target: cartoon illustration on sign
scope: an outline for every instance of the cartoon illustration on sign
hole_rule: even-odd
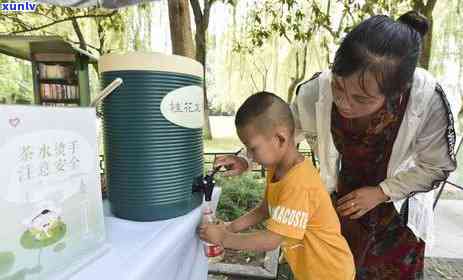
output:
[[[61,210],[54,207],[43,207],[41,211],[36,215],[23,221],[26,229],[21,238],[21,244],[24,249],[36,249],[50,246],[60,241],[65,236],[66,230],[66,226],[61,217]]]

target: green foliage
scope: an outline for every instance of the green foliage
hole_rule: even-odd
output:
[[[258,253],[257,252],[249,251],[240,251],[240,254],[243,258],[251,260],[256,258],[258,255]]]
[[[207,41],[208,46],[207,59],[207,93],[214,113],[232,112],[253,92],[264,89],[275,93],[286,99],[294,81],[309,78],[313,73],[327,68],[332,61],[337,46],[346,33],[362,20],[374,14],[386,14],[396,18],[419,2],[431,2],[422,0],[364,0],[264,0],[255,2],[251,0],[225,0],[220,2],[228,4],[227,11],[220,7],[221,3],[215,3],[218,9],[212,9]],[[150,51],[155,41],[163,39],[149,31],[160,18],[167,18],[167,13],[159,2],[149,2],[116,10],[110,17],[98,17],[115,11],[95,8],[76,9],[40,4],[36,13],[2,13],[0,20],[0,34],[7,34],[21,32],[50,24],[48,27],[18,34],[29,35],[57,35],[78,45],[79,41],[71,20],[64,20],[72,17],[76,17],[89,51],[100,54],[111,52],[124,52],[136,50]],[[431,72],[439,78],[445,77],[454,85],[458,85],[457,91],[461,90],[463,66],[462,0],[437,1],[434,16],[434,26],[431,65]],[[0,54],[0,103],[3,97],[11,98],[11,94],[25,95],[32,101],[32,84],[30,80],[30,66],[24,67],[19,65],[18,61],[6,60]],[[97,75],[91,67],[91,92],[93,96],[99,91],[99,84]],[[304,50],[308,46],[307,69],[303,72]],[[217,31],[218,20],[225,30]],[[224,13],[217,17],[216,11]],[[168,25],[168,21],[158,21],[164,24]],[[160,30],[168,30],[166,25]],[[0,3],[12,1],[0,0]],[[458,65],[449,67],[449,63]],[[191,20],[194,25],[193,14]]]
[[[148,23],[150,19],[151,14],[134,14],[133,10],[142,11],[149,8],[149,4],[138,5],[116,10],[111,10],[93,7],[87,8],[70,8],[44,4],[39,4],[35,13],[12,12],[4,13],[0,16],[0,35],[35,35],[58,36],[78,47],[86,46],[87,50],[97,56],[117,50],[123,52],[134,48],[130,47],[133,31],[132,27],[138,23],[140,17],[144,17]],[[15,59],[4,55],[0,55],[0,103],[5,102],[10,103],[14,102],[29,103],[33,101],[30,63]],[[99,89],[98,75],[91,66],[90,79],[91,95],[95,96]],[[147,34],[144,38],[138,38],[138,45],[148,45],[145,41],[151,40]],[[0,3],[11,2],[0,0]],[[22,69],[27,64],[26,71]],[[15,98],[11,98],[14,93]]]
[[[218,176],[216,180],[218,186],[222,188],[222,194],[221,194],[217,210],[217,217],[222,220],[229,221],[236,219],[257,206],[263,200],[264,186],[264,180],[256,174],[247,173],[241,176],[229,178]]]
[[[434,28],[432,50],[431,69],[433,73],[442,76],[446,75],[449,72],[454,72],[454,68],[448,67],[449,62],[457,62],[459,67],[458,76],[458,90],[463,89],[463,81],[460,79],[463,78],[463,29],[461,28],[463,24],[463,2],[460,0],[450,0],[445,2],[439,1],[438,2],[435,10],[440,10],[439,16],[434,18]]]
[[[319,0],[300,1],[292,0],[263,0],[260,5],[254,5],[248,14],[243,36],[234,43],[234,52],[246,55],[252,55],[254,60],[279,39],[284,40],[289,49],[285,63],[289,70],[281,79],[280,83],[287,86],[278,94],[290,102],[297,84],[306,79],[314,72],[311,68],[317,68],[314,64],[314,56],[318,65],[327,65],[314,71],[319,71],[332,63],[335,52],[343,37],[357,24],[371,15],[384,14],[394,17],[412,8],[412,1],[386,0],[375,1],[329,0],[325,1]],[[271,65],[276,77],[280,72],[279,65]],[[275,55],[275,58],[280,59],[281,55]],[[313,43],[315,47],[309,47]],[[264,88],[268,84],[264,82]]]
[[[338,44],[341,38],[357,24],[369,16],[376,14],[387,14],[393,16],[410,8],[410,4],[405,1],[392,0],[372,1],[365,1],[361,4],[357,1],[346,0],[332,1],[319,1],[315,0],[307,1],[283,0],[265,0],[262,5],[256,6],[250,14],[247,25],[247,38],[243,41],[236,43],[235,51],[246,51],[250,52],[263,45],[266,41],[274,36],[278,36],[286,39],[291,43],[306,44],[315,34],[325,38],[325,44],[332,43]]]
[[[31,73],[31,63],[4,55],[0,55],[0,103],[31,103],[33,99]]]
[[[85,45],[88,50],[96,52],[100,55],[110,51],[110,41],[113,34],[117,34],[120,38],[125,29],[125,15],[126,9],[114,10],[93,7],[87,8],[74,8],[64,7],[53,5],[39,4],[35,13],[10,12],[3,14],[0,18],[0,33],[5,34],[28,35],[45,35],[58,36],[69,42],[79,45]],[[83,38],[78,38],[80,33]]]
[[[220,104],[223,106],[214,105],[213,103],[212,107],[210,104],[209,116],[234,116],[236,112],[235,113],[235,109],[234,104],[230,103],[226,103],[228,104]]]

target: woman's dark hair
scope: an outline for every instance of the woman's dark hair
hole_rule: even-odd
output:
[[[345,37],[336,53],[332,70],[334,75],[342,77],[346,77],[358,72],[360,79],[360,85],[364,88],[365,73],[369,72],[374,75],[379,85],[381,92],[386,98],[388,103],[398,97],[405,90],[410,86],[417,64],[421,51],[421,44],[423,36],[427,33],[429,26],[427,19],[416,11],[410,11],[399,17],[396,21],[385,15],[381,15],[373,16],[359,24]]]

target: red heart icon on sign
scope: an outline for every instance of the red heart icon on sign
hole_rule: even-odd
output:
[[[20,123],[20,119],[16,117],[17,118],[9,119],[9,122],[11,126],[16,128]]]

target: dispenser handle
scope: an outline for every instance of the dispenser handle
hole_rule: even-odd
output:
[[[122,85],[123,81],[121,78],[117,78],[114,80],[99,93],[91,103],[90,106],[95,107],[100,103],[116,89],[121,85]]]

